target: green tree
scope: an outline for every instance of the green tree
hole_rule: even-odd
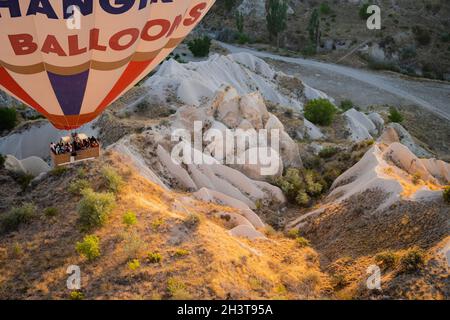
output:
[[[305,107],[304,112],[305,118],[315,124],[325,126],[329,126],[333,121],[337,110],[331,102],[326,99],[316,99],[308,102]]]
[[[269,0],[267,15],[266,17],[268,30],[271,37],[275,37],[277,40],[277,46],[279,49],[280,43],[280,33],[286,30],[287,26],[287,16],[288,6],[285,0]]]
[[[236,27],[239,33],[242,34],[244,30],[244,17],[242,13],[238,12],[236,15]]]
[[[14,128],[17,122],[17,114],[15,109],[13,108],[8,108],[0,107],[0,131],[3,130],[10,130]]]
[[[399,123],[403,122],[404,118],[403,116],[396,108],[392,107],[391,107],[389,112],[389,116],[388,117],[390,122]]]
[[[319,10],[315,9],[314,9],[309,22],[308,28],[311,45],[313,45],[316,51],[317,48],[320,44],[321,33],[320,28],[320,15]]]
[[[188,47],[194,56],[195,57],[206,57],[209,55],[211,43],[211,39],[209,37],[205,36],[202,38],[198,38],[188,42]]]
[[[225,8],[228,12],[232,10],[235,5],[235,0],[225,0],[224,3],[225,4]]]

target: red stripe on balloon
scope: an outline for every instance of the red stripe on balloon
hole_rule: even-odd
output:
[[[30,96],[26,93],[12,77],[6,70],[6,69],[0,66],[0,85],[6,89],[24,102],[32,107],[37,111],[41,113],[46,116],[49,114]]]
[[[127,87],[141,75],[150,64],[153,60],[148,61],[142,61],[144,62],[134,61],[130,62],[126,69],[112,89],[102,102],[97,108],[95,112],[97,115],[104,111],[104,109],[108,107],[116,98],[120,96]]]

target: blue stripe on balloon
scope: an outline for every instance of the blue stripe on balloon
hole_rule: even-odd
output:
[[[59,75],[49,72],[47,72],[54,91],[56,96],[64,115],[79,115],[83,101],[89,75],[89,69],[81,73],[73,75]]]

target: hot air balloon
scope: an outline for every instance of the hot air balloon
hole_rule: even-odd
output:
[[[63,130],[73,130],[93,120],[111,104],[155,68],[189,33],[201,20],[216,0],[19,0],[0,0],[0,87],[43,115],[57,128]]]

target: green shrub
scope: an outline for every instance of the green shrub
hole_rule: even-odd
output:
[[[183,249],[177,249],[175,252],[175,257],[182,257],[186,256],[190,254],[190,251]]]
[[[63,166],[56,166],[50,171],[50,175],[53,176],[58,176],[58,177],[63,175],[70,170],[67,167]]]
[[[161,219],[156,219],[151,222],[151,226],[153,230],[154,231],[156,232],[164,223],[165,222]]]
[[[120,192],[120,191],[124,184],[122,177],[118,174],[116,170],[109,166],[107,166],[102,169],[102,176],[104,180],[105,184],[109,191],[116,193]]]
[[[443,197],[444,201],[448,204],[450,204],[450,186],[446,186],[444,189],[443,193]]]
[[[209,55],[211,43],[211,39],[209,37],[205,36],[202,38],[198,38],[188,42],[188,47],[194,56],[195,57],[206,57]]]
[[[144,245],[144,243],[141,238],[138,232],[134,231],[130,232],[127,232],[125,238],[124,249],[125,255],[126,255],[128,259],[135,259],[140,253]]]
[[[0,216],[0,228],[2,233],[14,231],[18,229],[21,224],[29,222],[35,215],[36,211],[36,207],[31,203],[27,203],[19,207],[14,207],[8,212],[4,215]]]
[[[326,15],[328,15],[332,13],[331,7],[330,7],[328,3],[322,3],[320,6],[319,10],[321,14]]]
[[[91,186],[89,181],[85,179],[78,179],[74,181],[69,185],[68,191],[73,194],[77,195],[81,195],[83,190],[90,188]]]
[[[8,108],[0,107],[0,131],[5,130],[10,130],[14,128],[17,122],[17,114],[15,109],[13,108]]]
[[[167,289],[172,299],[177,300],[189,300],[191,297],[187,290],[186,285],[179,280],[174,278],[169,278],[167,284]]]
[[[1,154],[0,155],[0,169],[3,169],[4,168],[5,160],[6,162],[6,157]]]
[[[418,248],[412,248],[407,251],[401,258],[400,263],[400,270],[401,272],[410,273],[414,272],[420,269],[424,264],[424,251]]]
[[[30,184],[31,182],[34,178],[34,176],[30,174],[19,174],[21,175],[17,176],[16,180],[21,187],[22,191],[25,191]]]
[[[310,241],[306,239],[303,237],[300,236],[295,239],[297,244],[300,248],[309,247],[310,245]]]
[[[299,237],[299,230],[297,229],[290,229],[287,233],[287,237],[293,239],[297,239],[295,238]]]
[[[84,294],[82,292],[78,291],[72,291],[70,294],[70,300],[83,300],[84,298]]]
[[[339,151],[339,149],[335,147],[327,147],[323,149],[319,152],[319,157],[324,158],[322,159],[327,159],[332,157],[338,153]]]
[[[155,252],[151,252],[147,254],[147,259],[149,262],[150,263],[156,264],[161,262],[162,260],[162,255],[159,253]]]
[[[416,26],[412,28],[416,40],[420,45],[425,46],[431,43],[431,36],[429,31],[419,26]]]
[[[245,44],[250,42],[250,37],[247,35],[243,33],[239,33],[237,36],[237,43],[240,44]]]
[[[372,4],[370,3],[366,3],[362,5],[359,10],[359,15],[362,20],[366,20],[372,15],[368,13],[367,14],[368,7]]]
[[[96,227],[100,227],[104,225],[107,220],[108,216],[115,206],[115,196],[111,193],[97,193],[90,189],[85,189],[82,193],[83,197],[78,205],[78,212],[80,216],[80,221],[81,225],[84,230],[88,230]]]
[[[396,254],[394,252],[390,251],[385,251],[380,253],[375,256],[375,260],[379,265],[380,263],[382,267],[388,269],[392,269],[396,265],[398,258]]]
[[[236,0],[224,0],[224,4],[227,11],[230,12],[233,8],[235,4]]]
[[[138,259],[134,259],[128,263],[128,266],[130,270],[135,271],[140,268],[140,263]]]
[[[200,216],[192,213],[188,215],[184,221],[184,224],[189,228],[194,229],[198,227],[201,221]]]
[[[124,224],[128,227],[130,227],[136,224],[137,222],[137,218],[135,213],[131,211],[127,211],[123,216],[122,220],[123,224]]]
[[[399,123],[403,122],[404,118],[403,116],[396,108],[392,107],[390,109],[388,118],[390,122]]]
[[[332,123],[337,110],[331,102],[326,99],[319,98],[321,99],[310,100],[305,107],[305,118],[315,124],[324,126],[328,126]]]
[[[95,260],[95,259],[99,257],[101,253],[100,250],[100,240],[97,236],[93,235],[88,235],[86,236],[85,236],[82,242],[77,242],[76,247],[76,251],[81,255],[87,259],[89,261]]]
[[[353,102],[351,100],[345,99],[347,100],[343,100],[340,104],[340,109],[344,112],[345,112],[355,107]]]
[[[53,207],[49,207],[44,210],[44,215],[47,217],[54,217],[58,215],[59,214],[59,210],[57,208]]]
[[[315,172],[311,170],[288,168],[282,177],[278,177],[273,180],[273,183],[281,189],[291,203],[296,203],[301,206],[307,206],[310,202],[310,197],[318,197],[325,190],[324,186],[324,182],[320,176]]]

